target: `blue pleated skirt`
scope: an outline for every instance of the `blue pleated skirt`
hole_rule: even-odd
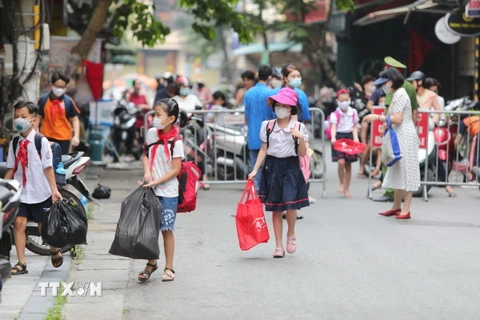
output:
[[[298,157],[278,158],[271,156],[267,156],[262,171],[262,175],[259,194],[261,200],[265,205],[265,211],[281,211],[299,209],[309,206],[309,202],[307,184],[300,168]]]

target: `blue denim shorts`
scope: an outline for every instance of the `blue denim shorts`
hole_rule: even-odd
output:
[[[162,213],[160,225],[160,231],[174,231],[174,225],[175,223],[178,204],[178,197],[158,197],[162,206]]]

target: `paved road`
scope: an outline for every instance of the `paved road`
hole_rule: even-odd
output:
[[[162,283],[160,269],[147,284],[139,284],[135,277],[145,263],[118,258],[106,254],[111,243],[121,200],[135,180],[133,172],[124,173],[106,172],[104,182],[114,187],[114,196],[96,215],[90,238],[95,240],[87,248],[83,267],[71,274],[71,278],[80,281],[104,281],[107,287],[102,298],[84,298],[70,299],[66,309],[68,319],[81,319],[96,315],[104,319],[308,319],[478,319],[480,310],[480,254],[477,246],[480,241],[480,191],[473,189],[458,189],[459,199],[449,199],[443,189],[433,188],[429,203],[415,198],[412,210],[412,220],[402,221],[378,216],[376,212],[389,209],[389,204],[378,204],[366,199],[366,181],[354,179],[352,189],[353,198],[348,200],[336,195],[335,171],[330,163],[330,168],[327,199],[321,199],[320,185],[312,185],[312,195],[318,199],[317,203],[302,211],[306,219],[298,222],[297,234],[298,251],[282,259],[272,259],[274,241],[258,246],[246,252],[239,251],[233,215],[243,186],[213,186],[211,191],[201,191],[196,213],[178,215],[176,226],[176,249],[175,268],[178,276],[173,283]],[[274,232],[269,222],[272,238]]]

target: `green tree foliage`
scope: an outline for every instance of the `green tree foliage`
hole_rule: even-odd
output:
[[[82,38],[73,51],[83,57],[87,55],[97,36],[101,32],[107,35],[113,34],[120,39],[129,29],[133,35],[144,47],[151,47],[165,40],[165,36],[170,33],[170,29],[155,17],[155,6],[151,1],[137,0],[92,0],[91,13],[82,13],[82,19],[87,20],[82,24],[77,17],[75,24],[75,29],[82,32]],[[179,6],[193,16],[192,29],[206,39],[211,40],[216,37],[216,30],[221,26],[231,28],[237,32],[241,41],[245,43],[252,41],[252,35],[260,27],[235,10],[239,0],[179,0]]]
[[[279,27],[284,30],[288,31],[289,37],[292,41],[303,45],[303,53],[307,56],[309,60],[316,78],[321,79],[322,73],[331,80],[335,87],[340,88],[345,86],[337,76],[326,56],[326,34],[332,13],[335,8],[345,11],[353,11],[354,7],[354,0],[331,0],[335,4],[330,6],[327,12],[326,21],[321,23],[307,23],[306,18],[307,14],[315,10],[315,1],[301,0],[277,0],[277,7],[284,12],[288,12],[289,16],[295,18],[281,23]]]

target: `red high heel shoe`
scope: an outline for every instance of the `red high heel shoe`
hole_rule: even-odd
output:
[[[410,213],[410,212],[407,213],[402,215],[398,214],[396,215],[396,219],[409,219],[411,218]]]
[[[394,210],[390,210],[383,212],[382,212],[378,214],[384,216],[388,217],[391,216],[396,215],[401,212],[401,209],[396,209]]]

